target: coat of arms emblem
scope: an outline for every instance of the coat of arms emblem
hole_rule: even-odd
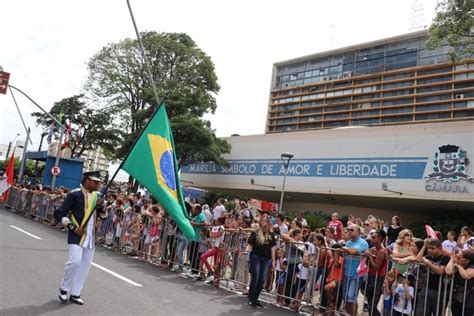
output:
[[[437,152],[435,152],[433,163],[432,173],[426,176],[426,181],[432,180],[441,181],[445,183],[449,183],[456,182],[462,179],[470,182],[474,182],[474,178],[467,174],[467,166],[469,162],[466,156],[466,151],[461,150],[460,146],[452,145],[444,145],[439,147]]]

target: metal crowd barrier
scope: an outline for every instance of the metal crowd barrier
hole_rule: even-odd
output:
[[[59,209],[64,200],[65,196],[60,196],[53,194],[49,194],[43,191],[39,192],[25,189],[21,189],[11,186],[7,201],[4,204],[6,208],[23,215],[30,216],[38,220],[45,221],[49,223],[54,223],[55,221],[53,214],[55,210]]]
[[[464,316],[472,316],[472,309],[468,309],[474,294],[473,280],[464,280],[453,282],[454,278],[444,275],[440,277],[434,289],[426,289],[435,275],[426,271],[430,269],[423,264],[415,262],[407,264],[403,269],[409,271],[414,276],[413,297],[408,300],[401,296],[401,287],[408,277],[397,272],[393,267],[401,268],[388,258],[383,270],[373,271],[367,263],[367,270],[359,262],[367,262],[366,256],[349,256],[340,249],[323,247],[299,242],[284,242],[279,239],[280,248],[285,249],[282,257],[288,260],[287,267],[282,267],[280,258],[279,271],[269,271],[264,289],[261,294],[264,299],[279,305],[287,306],[297,311],[309,311],[316,315],[346,315],[347,308],[354,307],[356,315],[396,315],[400,307],[407,315]],[[199,243],[187,241],[168,217],[150,216],[127,211],[119,212],[110,206],[108,219],[96,223],[97,241],[125,254],[137,256],[141,260],[168,267],[189,277],[205,280],[210,272],[199,258],[209,250],[209,227],[204,228],[203,241]],[[250,283],[249,262],[249,254],[245,251],[247,239],[251,233],[237,230],[226,230],[221,244],[216,254],[208,258],[209,264],[214,272],[213,276],[206,279],[215,286],[243,293],[247,292]],[[34,195],[25,190],[19,190],[12,188],[5,206],[24,214],[31,214],[49,222],[54,218],[53,213],[61,204],[64,198],[44,195]],[[350,279],[345,274],[345,269],[351,270],[356,269],[357,276]],[[354,302],[349,302],[349,295],[351,291],[356,293]]]

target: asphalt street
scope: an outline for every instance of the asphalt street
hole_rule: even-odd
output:
[[[97,247],[93,262],[103,268],[92,266],[81,297],[86,302],[83,307],[71,303],[61,304],[58,299],[58,290],[67,256],[66,233],[0,208],[0,315],[184,315],[293,315],[290,311],[266,304],[265,309],[250,309],[246,304],[246,297],[223,289],[217,289],[209,285],[193,281],[171,271],[148,264],[101,247]]]

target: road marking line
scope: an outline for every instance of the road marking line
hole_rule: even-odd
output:
[[[142,285],[131,280],[119,274],[104,267],[93,262],[91,264],[97,268],[102,270],[132,285],[138,287],[142,287]]]
[[[39,240],[42,240],[42,238],[28,232],[24,230],[13,225],[8,225],[11,227],[27,235],[29,235],[29,236]]]

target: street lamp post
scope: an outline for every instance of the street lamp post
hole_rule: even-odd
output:
[[[285,190],[286,178],[290,161],[294,156],[292,153],[282,153],[281,156],[282,162],[283,160],[284,172],[284,176],[283,181],[281,194],[279,206],[279,213],[282,213],[282,209],[284,196]]]

